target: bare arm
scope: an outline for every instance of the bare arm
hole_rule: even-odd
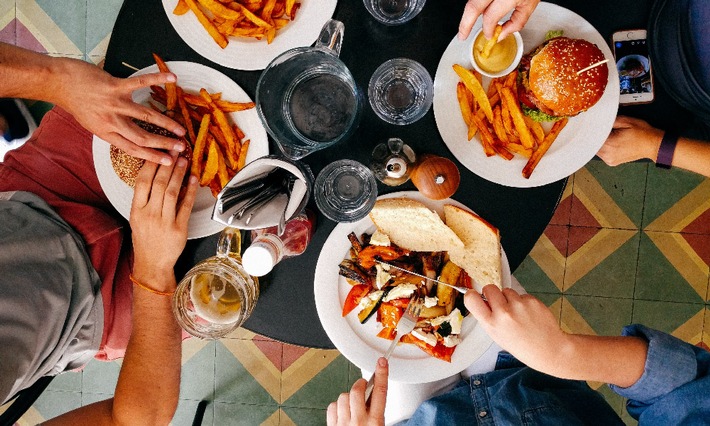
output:
[[[611,134],[597,155],[610,166],[614,166],[641,159],[649,159],[656,162],[658,151],[664,132],[651,126],[643,120],[622,116],[618,116]],[[710,178],[710,141],[701,141],[683,137],[678,140],[671,165],[682,168],[705,176]]]
[[[89,405],[65,414],[49,421],[48,425],[72,425],[81,424],[104,425],[152,425],[167,424],[171,421],[178,403],[181,360],[181,333],[172,313],[170,296],[156,294],[136,286],[133,293],[133,329],[119,377],[114,398]],[[187,160],[179,158],[173,172],[173,166],[159,166],[147,162],[138,176],[130,219],[133,235],[135,258],[133,276],[139,282],[161,292],[175,291],[176,284],[173,267],[186,242],[188,218],[194,202],[197,179],[193,176],[183,201],[178,204],[178,196],[182,179],[187,168]]]
[[[557,321],[550,311],[542,302],[530,295],[520,295],[512,289],[506,289],[501,292],[496,286],[488,285],[483,290],[487,303],[475,292],[470,292],[466,295],[465,304],[490,336],[502,347],[531,368],[553,376],[568,379],[595,381],[614,384],[621,387],[628,387],[635,383],[643,374],[648,350],[648,343],[641,338],[631,337],[609,337],[566,334],[559,327]]]
[[[6,44],[0,42],[0,97],[33,99],[47,101],[63,108],[73,115],[82,126],[103,139],[132,155],[158,163],[170,164],[172,160],[169,154],[151,148],[182,151],[184,147],[173,139],[151,134],[138,127],[131,119],[137,118],[165,128],[179,135],[184,135],[184,129],[170,118],[145,106],[134,103],[131,98],[132,91],[152,85],[160,85],[177,78],[172,74],[153,74],[125,79],[114,78],[94,65],[79,60],[53,57]]]

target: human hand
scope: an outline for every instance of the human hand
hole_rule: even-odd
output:
[[[483,15],[483,27],[484,35],[489,39],[493,37],[495,27],[506,14],[512,10],[513,12],[510,18],[503,26],[499,39],[503,39],[508,35],[516,31],[521,30],[533,12],[540,0],[468,0],[465,6],[461,21],[459,27],[459,31],[458,35],[459,39],[464,40],[469,36],[471,30],[479,16]]]
[[[176,82],[176,76],[171,73],[154,73],[123,79],[113,77],[99,68],[83,61],[62,58],[60,75],[64,81],[57,89],[54,102],[72,114],[81,125],[102,139],[121,149],[130,155],[156,163],[171,164],[173,160],[169,154],[151,148],[180,151],[185,149],[185,144],[174,139],[149,133],[135,124],[131,118],[139,119],[164,128],[181,137],[186,133],[181,126],[168,117],[146,106],[133,102],[131,95],[135,90],[153,85],[162,85],[168,82]]]
[[[188,167],[188,161],[183,157],[179,157],[173,165],[167,166],[146,162],[137,176],[130,216],[130,221],[134,251],[134,274],[149,281],[153,275],[161,275],[165,273],[171,273],[177,259],[186,245],[188,220],[193,206],[197,187],[197,177],[191,176],[184,196],[180,201],[179,196],[184,176]]]
[[[330,404],[327,410],[327,424],[331,426],[337,425],[342,426],[353,425],[351,426],[368,425],[384,425],[384,416],[387,393],[388,379],[388,361],[383,357],[378,359],[375,374],[374,386],[371,397],[369,408],[366,404],[365,397],[365,391],[367,383],[365,379],[359,379],[353,386],[350,393],[345,393],[341,394],[337,401]]]
[[[482,299],[478,293],[471,291],[465,295],[464,303],[483,328],[493,340],[519,360],[532,368],[545,372],[548,367],[567,346],[569,342],[568,335],[561,330],[556,319],[551,312],[541,301],[530,295],[519,295],[515,290],[508,288],[502,291],[494,285],[486,285],[482,292],[488,302]]]
[[[607,165],[614,166],[643,158],[647,158],[655,161],[657,154],[664,132],[651,126],[646,122],[642,120],[624,116],[618,116],[614,123],[612,131],[602,147],[597,154]]]

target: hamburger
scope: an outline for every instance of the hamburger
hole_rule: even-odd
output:
[[[519,76],[518,94],[525,113],[537,121],[552,121],[576,115],[592,107],[602,97],[608,81],[608,68],[605,63],[578,74],[577,72],[606,59],[603,52],[594,44],[585,40],[562,37],[556,37],[548,40],[528,54],[523,57],[519,66]]]
[[[118,177],[128,185],[133,188],[135,185],[136,176],[143,165],[145,160],[131,156],[121,149],[112,145],[110,147],[110,157],[113,168]],[[132,120],[140,127],[150,133],[183,141],[187,149],[179,154],[190,162],[192,154],[191,145],[186,140],[163,128],[153,124],[137,119]],[[190,177],[186,174],[185,179]]]

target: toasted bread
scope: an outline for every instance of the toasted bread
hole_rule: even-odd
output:
[[[389,236],[391,242],[402,248],[413,251],[449,251],[453,249],[464,250],[464,244],[461,240],[442,220],[437,213],[429,209],[423,204],[417,201],[403,198],[379,199],[370,213],[370,217],[380,231]]]
[[[500,237],[498,229],[483,219],[471,212],[452,205],[444,205],[445,224],[465,243],[463,248],[455,247],[449,250],[450,259],[457,265],[463,268],[471,278],[481,285],[494,284],[502,289],[501,266],[501,254]]]

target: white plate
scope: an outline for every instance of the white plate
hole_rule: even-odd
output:
[[[583,18],[568,9],[550,3],[540,2],[521,33],[526,53],[542,43],[547,32],[551,30],[563,30],[566,37],[584,39],[596,44],[608,59],[609,79],[603,96],[592,108],[572,118],[543,157],[529,179],[522,178],[522,170],[528,160],[518,154],[509,162],[498,156],[485,157],[478,134],[471,141],[467,141],[467,128],[460,111],[456,95],[456,88],[459,78],[452,68],[453,64],[461,64],[467,68],[471,67],[466,50],[470,41],[464,41],[454,38],[445,51],[436,72],[434,87],[434,113],[438,129],[444,141],[455,157],[472,172],[489,181],[512,187],[536,187],[557,181],[574,173],[592,159],[601,147],[612,129],[619,105],[619,79],[613,55],[606,42],[596,29]],[[475,34],[482,24],[480,18],[470,34]],[[484,76],[484,87],[488,86],[489,79]],[[546,132],[552,125],[547,124]]]
[[[328,336],[339,351],[359,368],[372,371],[378,358],[384,354],[391,342],[376,336],[382,327],[378,322],[372,319],[364,324],[360,324],[355,311],[342,318],[342,306],[351,287],[339,273],[338,265],[348,254],[350,243],[346,235],[354,231],[358,236],[365,232],[372,233],[376,229],[369,216],[357,222],[338,224],[327,239],[321,251],[316,268],[314,283],[315,300],[319,318]],[[425,383],[449,377],[460,372],[477,360],[492,344],[492,340],[477,323],[471,314],[464,318],[461,335],[462,341],[454,352],[451,363],[434,358],[412,344],[398,345],[390,359],[389,378],[404,383]],[[441,215],[445,204],[451,204],[470,210],[458,202],[451,199],[436,201],[425,198],[417,190],[384,195],[378,198],[405,197],[420,201]],[[502,254],[503,287],[507,288],[511,287],[511,278],[510,269],[506,255],[501,248]]]
[[[317,38],[323,26],[332,16],[338,0],[300,0],[301,6],[298,10],[294,21],[290,22],[278,32],[271,44],[267,43],[265,39],[257,40],[252,38],[234,37],[228,37],[229,44],[223,49],[214,41],[191,10],[180,16],[172,14],[178,0],[162,0],[165,12],[173,27],[180,36],[191,48],[204,57],[216,63],[226,67],[242,70],[262,70],[276,57],[287,50],[298,47],[310,46]]]
[[[223,99],[235,102],[251,102],[249,96],[232,80],[220,72],[200,64],[188,62],[171,62],[166,64],[178,78],[178,84],[184,89],[192,93],[198,93],[200,88],[204,88],[211,93],[221,92]],[[102,188],[111,203],[121,215],[128,220],[133,196],[133,188],[130,187],[117,176],[112,166],[110,158],[110,144],[94,135],[93,142],[93,156],[95,169]],[[188,239],[199,238],[220,232],[225,226],[211,219],[215,199],[208,187],[199,187],[188,227]],[[227,114],[233,123],[237,123],[251,143],[246,158],[247,163],[268,154],[268,141],[265,129],[257,115],[256,108]],[[132,97],[135,102],[147,105],[150,99],[150,88],[135,90]],[[152,65],[133,74],[137,75],[158,72],[157,65]]]

